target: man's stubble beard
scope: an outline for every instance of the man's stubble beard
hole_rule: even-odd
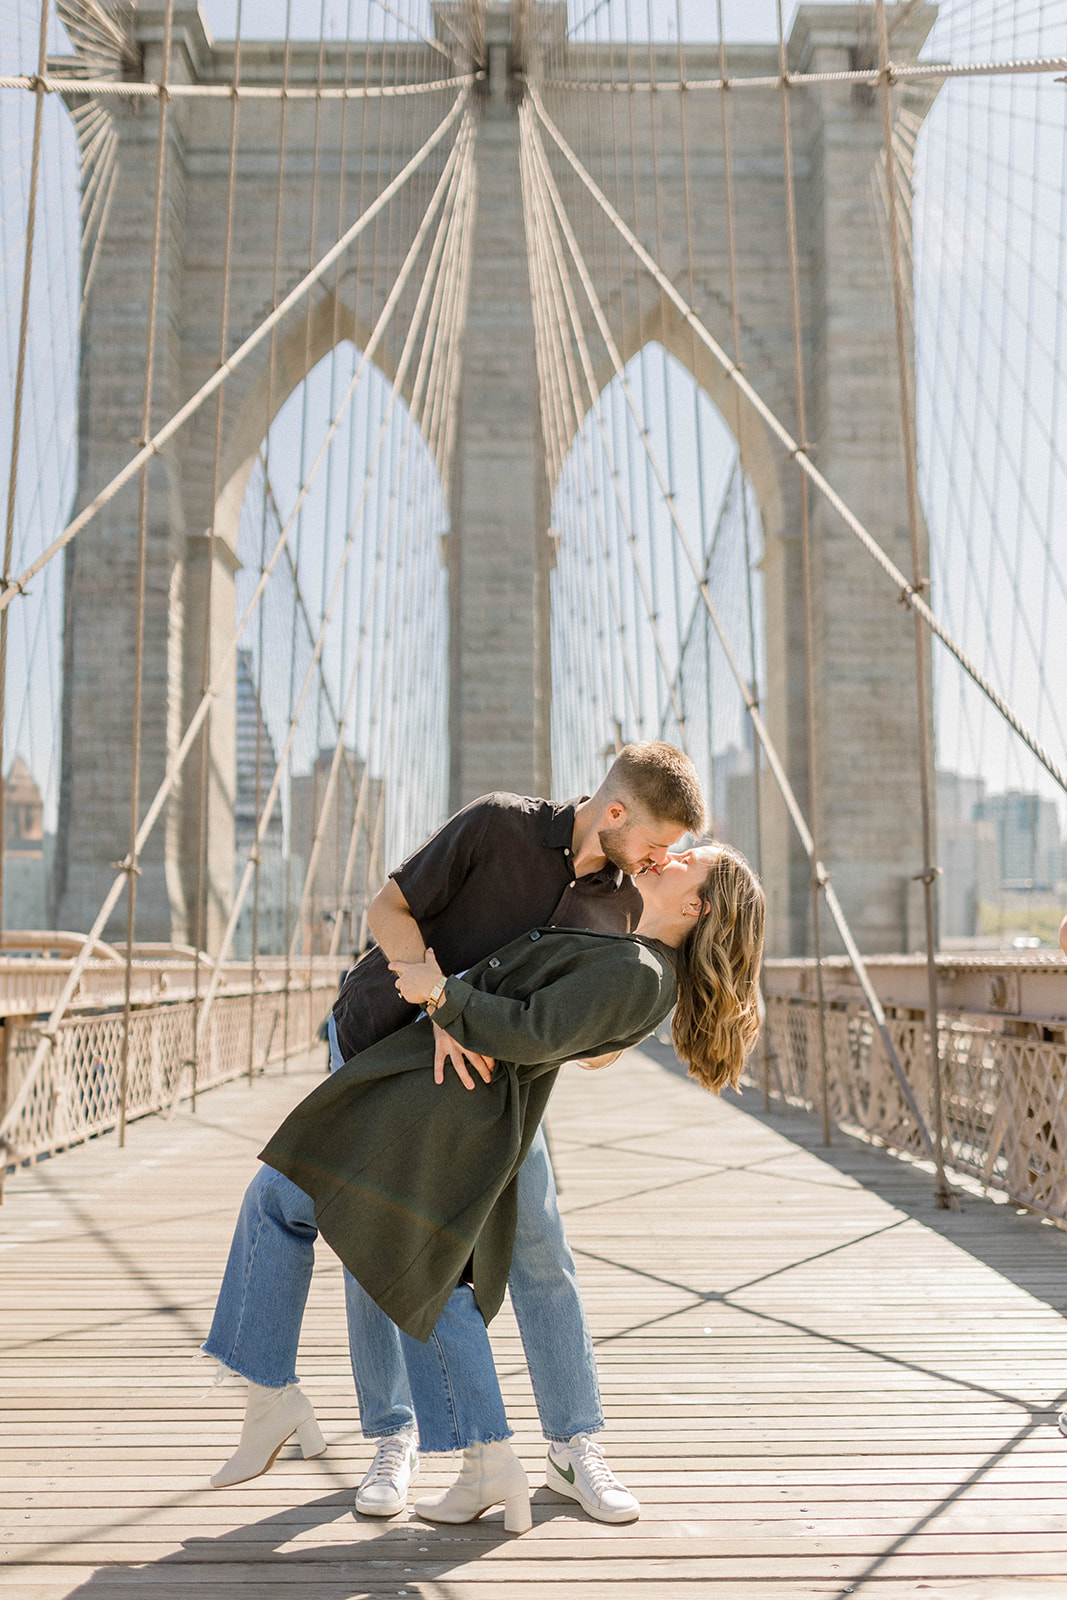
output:
[[[644,868],[644,862],[632,860],[626,853],[625,842],[630,829],[629,824],[623,824],[618,827],[600,830],[597,835],[600,847],[609,864],[632,876],[641,872]]]

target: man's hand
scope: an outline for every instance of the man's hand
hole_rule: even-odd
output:
[[[427,947],[424,960],[418,961],[393,960],[389,962],[389,970],[395,974],[395,986],[404,999],[410,1003],[422,1005],[427,1001],[434,986],[444,975],[432,950]]]
[[[467,1062],[486,1084],[491,1080],[495,1059],[465,1049],[436,1023],[433,1026],[435,1043],[434,1080],[437,1085],[443,1085],[446,1061],[450,1063],[466,1089],[475,1089],[475,1082],[468,1070]]]

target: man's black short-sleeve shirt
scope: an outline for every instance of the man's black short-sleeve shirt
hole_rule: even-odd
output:
[[[498,791],[461,809],[392,873],[425,939],[445,973],[459,973],[532,928],[551,925],[614,932],[629,932],[641,917],[641,897],[631,879],[611,866],[576,880],[570,861],[576,802],[560,804]],[[384,953],[374,948],[347,975],[334,1008],[339,1045],[346,1059],[412,1020],[419,1010],[400,999]]]

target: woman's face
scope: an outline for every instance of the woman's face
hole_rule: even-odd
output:
[[[669,854],[657,873],[646,873],[636,881],[645,905],[666,915],[680,917],[693,914],[699,910],[701,888],[707,877],[710,865],[719,852],[715,845],[703,845],[675,854]]]

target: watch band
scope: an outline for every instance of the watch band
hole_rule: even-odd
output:
[[[442,976],[435,983],[429,994],[425,1003],[425,1009],[431,1016],[441,1003],[448,977]]]

